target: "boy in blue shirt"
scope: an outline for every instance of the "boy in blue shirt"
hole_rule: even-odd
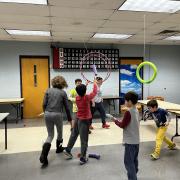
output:
[[[176,144],[174,143],[168,138],[165,135],[168,128],[171,117],[170,116],[170,112],[169,114],[166,110],[159,108],[158,109],[158,104],[156,100],[150,100],[147,104],[148,109],[145,111],[144,116],[144,120],[149,119],[149,118],[154,119],[155,122],[157,127],[156,140],[156,144],[154,152],[150,155],[153,160],[155,160],[159,159],[160,155],[161,147],[162,147],[162,143],[165,142],[168,146],[168,148],[172,150],[173,149],[176,147]]]

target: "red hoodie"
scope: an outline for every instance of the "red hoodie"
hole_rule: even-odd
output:
[[[96,96],[97,92],[97,85],[95,84],[94,83],[93,90],[89,95],[82,96],[84,97],[78,96],[76,98],[76,102],[78,110],[77,114],[77,118],[81,120],[89,120],[93,117],[92,116],[90,108],[90,101]]]

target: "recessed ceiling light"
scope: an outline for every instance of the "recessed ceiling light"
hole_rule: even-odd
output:
[[[51,36],[51,35],[50,31],[31,31],[17,30],[6,30],[9,34],[14,35],[21,35],[36,36]]]
[[[173,13],[179,10],[180,10],[180,1],[170,0],[135,0],[137,1],[131,0],[126,0],[124,3],[118,10],[136,11],[153,12],[160,12]]]
[[[13,3],[17,3],[30,4],[36,4],[43,5],[47,5],[47,0],[0,0],[0,2]]]
[[[93,38],[102,38],[107,39],[105,38],[112,39],[126,39],[132,36],[133,35],[121,34],[107,34],[98,33],[94,34]]]
[[[164,39],[165,40],[177,41],[180,40],[180,36],[171,36]]]

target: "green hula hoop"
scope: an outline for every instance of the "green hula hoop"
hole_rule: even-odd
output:
[[[156,78],[157,74],[157,69],[155,65],[151,62],[147,61],[145,61],[140,64],[139,65],[136,70],[136,76],[138,80],[142,83],[149,84],[150,83]],[[140,76],[140,70],[144,65],[148,65],[152,68],[154,72],[152,76],[149,80],[143,80]]]

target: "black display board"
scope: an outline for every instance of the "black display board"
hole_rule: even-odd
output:
[[[114,69],[118,69],[119,53],[119,49],[94,49],[76,48],[58,48],[54,49],[59,52],[52,51],[56,53],[53,54],[53,65],[54,69],[79,69],[82,58],[88,53],[93,52],[97,52],[101,53],[107,57],[111,63],[111,68]],[[83,64],[82,68],[85,69],[90,69],[92,64],[95,64],[98,69],[105,69],[107,68],[106,63],[105,61],[99,59],[96,54],[95,56],[91,55],[90,58],[87,59],[85,63],[84,61]],[[55,57],[55,55],[57,56],[59,57]]]

